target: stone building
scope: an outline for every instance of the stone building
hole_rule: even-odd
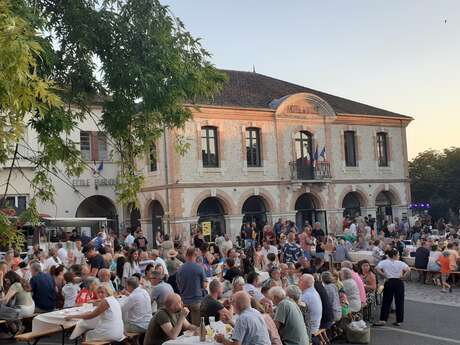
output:
[[[202,222],[211,222],[213,233],[226,232],[235,237],[239,232],[243,220],[254,221],[260,225],[275,222],[279,218],[294,220],[299,226],[318,221],[330,233],[342,232],[343,216],[371,215],[380,221],[405,216],[410,199],[406,128],[413,118],[321,92],[252,72],[225,71],[230,78],[222,92],[212,100],[199,103],[197,108],[191,106],[193,117],[182,131],[169,131],[152,146],[152,151],[142,163],[145,179],[140,198],[140,221],[150,238],[158,230],[179,234],[189,235],[193,227]],[[179,137],[191,146],[184,155],[178,154],[174,148]]]

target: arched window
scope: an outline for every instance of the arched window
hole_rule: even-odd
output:
[[[249,167],[261,167],[261,161],[260,138],[260,129],[251,127],[246,129],[246,143],[247,165]]]
[[[201,141],[202,157],[203,167],[219,167],[218,154],[218,143],[217,128],[215,127],[207,126],[201,128]]]

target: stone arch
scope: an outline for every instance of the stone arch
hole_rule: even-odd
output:
[[[197,216],[198,208],[202,201],[209,197],[216,197],[221,203],[224,209],[224,214],[235,214],[235,209],[234,204],[231,197],[225,192],[221,190],[216,190],[216,194],[213,195],[212,191],[208,189],[203,191],[196,196],[194,200],[191,208],[191,212],[190,216]]]
[[[241,195],[237,203],[236,210],[238,214],[241,214],[243,206],[245,202],[248,198],[252,196],[256,196],[256,195],[261,197],[265,203],[265,206],[268,213],[272,213],[277,211],[276,202],[269,192],[263,189],[259,189],[259,193],[258,194],[254,193],[254,190],[248,190]]]
[[[361,208],[367,208],[369,204],[369,200],[367,194],[362,188],[358,187],[357,186],[355,190],[354,191],[352,186],[347,186],[342,192],[337,200],[338,203],[337,208],[340,209],[342,208],[343,201],[345,197],[348,193],[354,192],[358,195],[361,206]]]
[[[116,205],[114,201],[108,197],[103,195],[93,195],[84,199],[79,205],[76,210],[75,217],[87,218],[98,217],[103,217],[107,218],[108,227],[113,230],[118,231],[118,217],[119,219],[118,211]]]
[[[390,199],[392,205],[400,205],[401,203],[401,198],[398,191],[397,190],[394,186],[390,185],[387,191],[385,185],[381,184],[377,186],[377,187],[373,192],[372,197],[373,195],[373,201],[375,206],[376,204],[376,200],[380,193],[383,192],[387,192],[387,194]]]
[[[159,193],[155,193],[152,198],[147,199],[145,203],[141,209],[141,218],[144,219],[149,219],[151,218],[150,209],[152,202],[156,201],[159,202],[165,213],[167,209],[166,204],[163,198]]]
[[[318,205],[317,209],[325,209],[326,205],[327,205],[325,200],[323,196],[319,193],[318,192],[313,190],[307,191],[304,189],[299,190],[299,191],[292,193],[291,202],[289,206],[290,211],[291,210],[295,210],[295,206],[297,201],[300,197],[301,196],[306,193],[311,194],[318,203]]]

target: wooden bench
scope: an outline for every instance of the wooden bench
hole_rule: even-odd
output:
[[[32,344],[35,345],[39,342],[39,340],[45,337],[49,337],[58,333],[62,333],[62,345],[64,345],[65,339],[65,331],[72,329],[75,326],[65,327],[61,325],[62,326],[56,326],[44,331],[38,332],[34,332],[34,331],[26,333],[25,333],[15,336],[16,341],[28,342],[26,343],[30,345]]]
[[[441,273],[438,271],[431,271],[427,269],[424,269],[412,267],[410,268],[409,279],[411,282],[412,278],[412,272],[414,271],[420,273],[430,274],[434,275],[439,274]],[[453,271],[455,272],[450,272],[450,276],[451,274],[454,278],[454,284],[458,278],[459,274],[460,276],[460,271]],[[425,284],[425,279],[423,283]]]
[[[331,344],[331,343],[328,336],[327,335],[327,330],[325,329],[320,329],[319,331],[313,334],[313,336],[317,337],[319,339],[320,343],[320,345],[326,345]]]
[[[125,333],[125,337],[122,342],[101,341],[84,341],[83,340],[82,345],[109,345],[113,343],[122,343],[139,344],[138,339],[146,333],[133,333],[127,332],[129,333]]]

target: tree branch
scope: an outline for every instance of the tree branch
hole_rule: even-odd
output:
[[[3,197],[0,201],[0,208],[3,208],[6,202],[6,195],[7,195],[10,183],[12,172],[14,165],[18,152],[18,142],[16,142],[15,149],[12,161],[9,172],[6,184],[5,191]]]

